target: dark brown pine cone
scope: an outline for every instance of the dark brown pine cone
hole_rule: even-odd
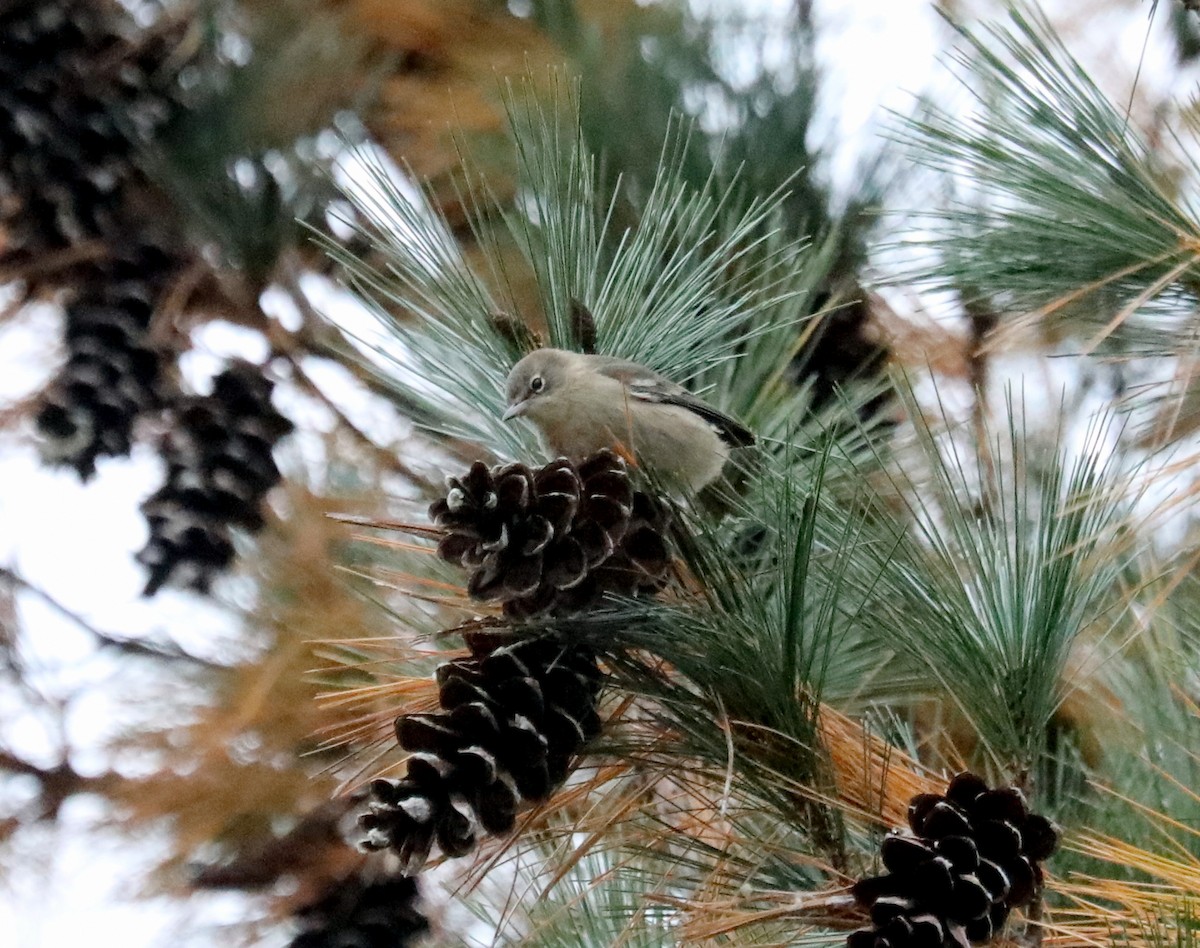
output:
[[[646,493],[638,491],[634,493],[633,507],[628,526],[614,553],[577,586],[562,592],[554,605],[557,610],[569,613],[585,611],[606,593],[627,597],[652,595],[665,587],[670,574],[671,558],[667,540],[670,518],[669,508],[655,501]]]
[[[521,802],[545,802],[566,778],[576,755],[602,726],[596,709],[602,680],[592,653],[581,646],[563,643],[552,635],[512,642],[490,635],[468,638],[471,657],[443,664],[437,671],[441,712],[401,715],[395,723],[400,746],[411,753],[402,781],[376,780],[371,789],[373,800],[359,823],[367,834],[363,845],[370,850],[394,849],[409,872],[419,871],[435,845],[447,857],[463,856],[473,850],[480,832],[499,836],[512,830]]]
[[[303,930],[290,942],[289,948],[407,948],[418,941],[429,929],[429,923],[420,910],[418,885],[414,878],[395,876],[373,879],[353,875],[340,881],[319,901],[301,910],[295,915]]]
[[[1047,818],[1030,812],[1022,792],[1014,787],[989,789],[983,779],[972,773],[961,773],[951,781],[945,794],[920,794],[909,805],[910,836],[892,832],[883,842],[881,855],[887,874],[861,880],[852,890],[861,904],[870,907],[873,928],[856,931],[848,940],[849,948],[935,948],[944,944],[964,946],[986,943],[1003,927],[1012,909],[1027,905],[1040,895],[1043,882],[1041,863],[1057,849],[1060,832]]]
[[[126,455],[130,449],[137,417],[161,408],[163,354],[149,343],[149,330],[157,301],[181,266],[180,260],[157,245],[130,240],[113,257],[77,268],[78,287],[64,308],[67,362],[43,394],[36,421],[41,439],[41,452],[47,462],[72,466],[84,480],[93,475],[98,457]]]
[[[563,457],[535,471],[519,463],[491,468],[478,461],[464,478],[450,478],[448,496],[430,506],[430,518],[447,531],[437,550],[442,558],[471,570],[467,592],[476,599],[501,602],[508,616],[568,615],[591,607],[607,592],[629,595],[660,589],[665,582],[670,560],[664,533],[669,515],[666,505],[633,488],[625,462],[611,451],[602,451],[575,465]]]
[[[813,301],[810,314],[819,320],[812,330],[791,363],[792,378],[799,385],[809,385],[811,389],[811,407],[814,411],[832,402],[840,389],[857,381],[878,379],[883,373],[891,354],[872,310],[872,303],[868,293],[861,288],[855,288],[847,293],[838,293],[836,307],[816,317],[815,315],[836,299],[829,290],[820,291]],[[877,415],[891,399],[891,395],[883,393],[874,396],[859,410],[864,420]]]
[[[141,29],[124,5],[114,0],[8,0],[0,5],[0,106],[0,262],[23,275],[26,292],[63,291],[67,362],[45,392],[37,420],[46,460],[74,467],[84,479],[93,473],[97,458],[128,453],[136,417],[160,407],[160,355],[149,343],[148,330],[156,305],[187,255],[177,234],[164,241],[162,215],[140,206],[151,187],[141,167],[142,151],[171,117],[179,111],[178,50],[186,25],[183,18]]]
[[[10,0],[0,5],[0,182],[2,221],[9,242],[5,252],[36,261],[37,255],[97,239],[119,243],[129,235],[122,222],[123,190],[132,182],[144,178],[138,167],[138,151],[177,110],[179,61],[173,59],[181,33],[157,28],[142,36],[125,8],[114,0]]]
[[[173,411],[172,426],[161,447],[168,467],[167,482],[141,505],[150,526],[150,539],[137,558],[150,570],[144,595],[152,595],[168,581],[206,593],[214,577],[234,560],[233,527],[257,532],[263,526],[262,503],[268,491],[280,481],[280,473],[271,454],[276,443],[293,428],[290,422],[275,410],[270,401],[272,385],[254,365],[239,361],[216,378],[212,395],[185,399]]]

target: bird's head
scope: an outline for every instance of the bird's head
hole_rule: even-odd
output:
[[[535,421],[548,415],[554,402],[552,397],[562,393],[569,380],[573,354],[563,350],[547,348],[537,350],[525,356],[512,369],[507,379],[506,388],[507,407],[502,418],[507,421],[518,416],[525,416]]]

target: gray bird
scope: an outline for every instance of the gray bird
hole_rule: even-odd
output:
[[[696,492],[719,476],[732,448],[754,444],[754,435],[740,423],[711,406],[678,385],[640,364],[607,356],[582,354],[546,347],[528,354],[515,365],[507,379],[505,421],[522,415],[537,425],[552,452],[577,460],[607,447],[632,455],[652,473],[677,487]]]

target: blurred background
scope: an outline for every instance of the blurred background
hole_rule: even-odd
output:
[[[942,15],[970,24],[1003,12],[992,0],[509,0],[0,0],[0,929],[14,946],[61,946],[88,939],[127,945],[342,944],[297,939],[326,925],[378,878],[366,858],[339,840],[351,805],[341,793],[360,777],[375,718],[321,695],[350,694],[423,643],[405,640],[392,590],[355,588],[351,529],[329,513],[388,518],[424,504],[470,447],[426,432],[421,384],[375,359],[378,323],[344,284],[341,253],[381,261],[344,192],[371,187],[371,165],[444,216],[466,261],[480,260],[479,234],[468,218],[497,216],[518,200],[502,95],[509,79],[552,85],[554,74],[578,77],[585,143],[602,157],[601,178],[649,189],[673,114],[695,119],[682,167],[699,186],[722,156],[758,194],[787,185],[787,226],[822,247],[824,263],[793,369],[817,406],[841,387],[899,365],[938,409],[967,420],[1003,402],[1006,384],[1019,379],[1041,394],[1029,425],[1070,428],[1135,386],[1174,372],[1149,361],[1087,362],[1054,323],[1026,323],[981,353],[998,315],[911,275],[924,232],[906,213],[971,195],[971,169],[923,169],[896,139],[897,120],[937,105],[954,113],[970,98],[943,58],[957,36]],[[1040,7],[1092,78],[1169,157],[1173,123],[1196,120],[1195,104],[1176,99],[1197,80],[1200,23],[1177,2],[1046,0]],[[452,870],[426,877],[419,912],[410,889],[386,890],[395,945],[431,926],[440,944],[489,943],[492,924],[455,900]],[[486,178],[492,207],[469,207],[462,184],[464,160]],[[517,277],[509,289],[534,314],[538,296]],[[871,406],[901,424],[904,411],[881,395]],[[1190,532],[1181,513],[1157,542]],[[397,305],[394,320],[420,319]]]

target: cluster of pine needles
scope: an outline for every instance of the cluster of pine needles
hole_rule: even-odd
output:
[[[359,782],[402,777],[410,765],[390,734],[395,716],[434,714],[441,697],[435,666],[479,661],[478,635],[500,631],[518,640],[550,635],[597,658],[606,683],[599,705],[604,724],[555,794],[520,811],[513,830],[483,845],[459,876],[458,897],[495,906],[501,883],[499,931],[515,926],[531,944],[697,941],[834,944],[867,922],[849,886],[876,871],[882,835],[903,826],[913,797],[944,791],[951,773],[975,768],[994,785],[1013,785],[1066,829],[1063,850],[1048,863],[1045,890],[994,943],[1190,945],[1197,886],[1191,777],[1200,761],[1189,747],[1160,761],[1142,746],[1158,712],[1173,717],[1168,742],[1197,729],[1188,562],[1158,562],[1146,544],[1162,511],[1145,512],[1144,493],[1164,469],[1158,455],[1108,447],[1119,420],[1100,416],[1069,437],[1029,434],[1021,392],[971,440],[948,414],[921,404],[897,375],[886,418],[863,411],[879,394],[867,384],[816,410],[806,392],[784,382],[829,256],[789,231],[779,213],[784,192],[757,198],[716,179],[692,189],[678,168],[689,131],[677,128],[665,145],[652,189],[635,202],[639,227],[621,229],[631,195],[604,192],[596,160],[583,143],[572,93],[540,105],[510,89],[509,104],[523,206],[500,222],[471,219],[483,264],[455,254],[450,225],[380,168],[354,198],[382,264],[341,259],[380,320],[367,357],[393,378],[415,379],[429,428],[490,464],[544,462],[529,432],[499,424],[504,379],[525,338],[575,348],[579,301],[594,315],[597,351],[640,361],[684,382],[757,428],[762,442],[716,495],[675,505],[672,579],[653,597],[610,596],[579,613],[516,619],[470,595],[462,572],[435,556],[444,530],[420,516],[353,522],[363,551],[352,569],[400,622],[430,645],[393,664],[395,641],[359,642],[356,653],[378,680],[325,697],[345,718],[330,740],[361,748]],[[1151,676],[1168,628],[1180,630],[1173,643],[1186,679],[1133,698]],[[536,311],[517,306],[522,266],[538,290]],[[485,184],[463,184],[462,204],[482,207]],[[1043,43],[1034,47],[1047,71],[1060,51]],[[1035,37],[1041,27],[1017,17],[1015,31]],[[913,137],[934,135],[934,125],[914,125]],[[511,331],[512,318],[530,327],[526,338]],[[464,476],[448,451],[446,474]]]

